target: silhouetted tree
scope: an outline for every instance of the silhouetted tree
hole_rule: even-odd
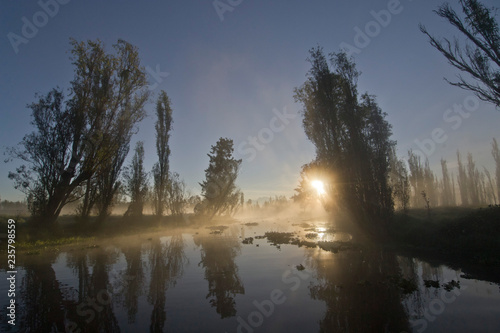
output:
[[[459,151],[457,151],[458,171],[458,184],[460,192],[461,204],[462,206],[466,206],[469,205],[468,183],[468,179],[467,174],[465,167],[462,163],[461,158]]]
[[[449,174],[446,160],[442,159],[441,158],[442,180],[443,186],[442,193],[442,197],[441,204],[444,206],[454,206],[455,204],[455,199],[453,196],[452,185]]]
[[[434,206],[437,206],[438,203],[437,186],[438,188],[436,178],[430,167],[429,161],[427,157],[424,166],[424,190],[426,194],[426,197],[428,201],[433,203]]]
[[[186,186],[183,180],[181,180],[179,174],[175,172],[169,174],[167,188],[167,194],[166,203],[167,207],[172,215],[177,216],[184,214],[184,209],[187,203],[187,197],[185,188]]]
[[[235,183],[242,160],[236,160],[233,156],[233,140],[226,138],[220,138],[214,147],[213,145],[209,154],[209,166],[205,171],[205,180],[201,183],[199,183],[202,188],[202,195],[204,199],[202,203],[204,213],[211,217],[231,212],[233,206],[238,204],[240,196],[240,192]]]
[[[114,46],[116,54],[106,53],[101,41],[78,42],[71,39],[72,51],[72,59],[75,66],[75,76],[72,82],[70,99],[65,101],[62,91],[54,89],[35,103],[31,104],[34,132],[25,136],[21,144],[24,150],[12,149],[10,155],[27,163],[8,175],[15,181],[15,187],[28,195],[32,214],[49,223],[55,222],[65,204],[81,197],[81,193],[76,193],[81,186],[112,160],[122,143],[121,136],[117,136],[118,128],[125,123],[124,129],[132,130],[133,126],[144,117],[144,106],[148,97],[148,91],[144,89],[147,83],[144,69],[140,65],[137,48],[120,39]]]
[[[313,205],[319,200],[322,204],[326,211],[334,209],[336,194],[332,177],[332,172],[316,161],[313,161],[302,166],[300,176],[299,185],[295,190],[296,194],[292,197],[293,201],[300,204],[303,209],[305,209]],[[325,196],[319,196],[317,190],[312,185],[312,181],[320,181],[324,183]]]
[[[468,162],[467,169],[467,183],[469,199],[469,203],[473,205],[479,205],[481,201],[482,201],[480,197],[481,193],[481,189],[480,178],[479,172],[476,167],[473,159],[472,154],[468,153],[467,158]]]
[[[486,203],[490,203],[497,204],[497,198],[495,192],[495,187],[494,185],[489,171],[484,167],[484,174],[487,180],[487,184],[485,184],[486,189],[487,187],[486,194]]]
[[[331,62],[333,69],[331,70],[321,48],[319,47],[310,51],[309,61],[311,65],[307,81],[300,87],[295,89],[295,100],[303,105],[303,125],[307,136],[316,147],[316,161],[331,171],[335,178],[335,186],[340,207],[359,217],[359,221],[372,221],[385,222],[393,213],[392,193],[388,184],[389,162],[389,154],[395,143],[389,139],[391,132],[391,127],[385,119],[386,114],[381,111],[372,96],[365,94],[358,98],[357,81],[360,73],[356,70],[354,62],[344,53],[331,54]]]
[[[403,210],[404,213],[407,213],[410,199],[410,186],[408,172],[403,160],[397,159],[395,148],[393,148],[391,155],[391,162],[390,183],[392,190],[396,207],[398,207]]]
[[[412,197],[412,207],[423,207],[423,204],[421,203],[420,194],[425,188],[424,175],[424,170],[419,156],[415,154],[411,149],[408,153],[409,157],[408,162],[410,173],[409,179],[413,190]]]
[[[465,46],[461,45],[457,39],[452,43],[446,38],[441,41],[431,35],[424,26],[420,26],[421,31],[429,37],[431,45],[444,55],[450,64],[471,76],[473,81],[469,82],[459,75],[459,82],[448,82],[453,85],[473,92],[481,99],[500,107],[500,36],[498,24],[494,17],[494,9],[488,9],[480,2],[476,0],[459,0],[464,17],[460,17],[448,3],[441,5],[435,13],[446,20],[466,37]]]
[[[156,133],[156,148],[158,156],[158,161],[153,167],[153,181],[154,179],[153,195],[154,213],[158,216],[162,216],[165,208],[168,193],[169,179],[169,160],[170,150],[168,142],[172,125],[172,109],[170,105],[170,100],[165,91],[161,91],[160,95],[157,101],[156,109],[157,121],[155,125]]]
[[[497,142],[496,139],[493,139],[492,146],[492,153],[495,163],[496,167],[495,170],[496,176],[497,196],[500,202],[500,150]]]
[[[138,216],[142,216],[144,205],[148,190],[148,186],[147,173],[145,172],[143,163],[144,157],[144,152],[143,141],[137,142],[134,155],[130,165],[124,172],[124,177],[128,194],[131,200],[129,206],[125,215]]]

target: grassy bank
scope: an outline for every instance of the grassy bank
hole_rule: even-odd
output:
[[[97,240],[125,235],[136,235],[144,233],[159,231],[164,228],[173,228],[190,226],[194,227],[202,225],[204,226],[232,221],[232,219],[222,218],[217,218],[208,222],[201,217],[195,216],[191,214],[187,214],[181,217],[177,217],[167,216],[159,218],[151,215],[145,215],[139,218],[134,217],[114,216],[110,216],[101,224],[96,217],[91,217],[84,221],[73,215],[66,215],[59,218],[56,225],[51,228],[45,227],[31,221],[26,217],[0,216],[0,230],[8,231],[7,222],[10,217],[16,221],[16,247],[17,251],[24,251],[36,253],[40,251],[72,244],[87,246],[92,246]],[[6,250],[6,247],[0,249],[0,251]]]
[[[482,267],[486,270],[500,268],[500,205],[476,209],[459,207],[441,208],[432,208],[430,218],[426,209],[416,210],[410,210],[408,214],[397,213],[389,226],[389,231],[391,242],[390,246],[402,251],[409,252],[413,255],[423,257],[427,260],[432,260],[446,263],[455,266]]]

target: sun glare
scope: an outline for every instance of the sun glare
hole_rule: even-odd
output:
[[[311,184],[316,190],[319,196],[325,194],[324,186],[323,182],[318,180],[315,180],[311,182]]]

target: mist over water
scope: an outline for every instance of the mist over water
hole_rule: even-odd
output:
[[[268,218],[252,213],[233,221],[165,227],[143,233],[99,239],[90,244],[61,247],[36,254],[22,253],[18,254],[18,325],[14,327],[4,325],[2,330],[16,332],[93,332],[164,331],[187,332],[363,332],[367,331],[418,332],[424,324],[427,332],[449,331],[465,332],[474,327],[475,332],[488,332],[499,323],[499,316],[491,305],[500,302],[498,285],[468,278],[458,270],[399,255],[379,247],[360,244],[359,240],[319,209],[312,214],[304,214],[297,210]],[[465,311],[471,307],[484,309],[480,324],[474,313]],[[438,287],[426,287],[424,280],[437,281]],[[443,286],[453,280],[460,284],[448,290]],[[0,292],[5,293],[8,287],[4,280],[0,285]],[[458,318],[466,318],[469,326],[464,326]],[[415,280],[414,289],[404,285]]]

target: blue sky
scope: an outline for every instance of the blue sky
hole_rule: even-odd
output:
[[[229,10],[217,14],[213,0],[181,1],[85,1],[71,0],[13,1],[0,1],[0,61],[0,149],[15,145],[31,130],[29,109],[25,105],[35,101],[34,93],[46,94],[53,87],[67,88],[73,76],[73,68],[69,59],[69,37],[79,40],[101,39],[109,49],[120,37],[138,47],[142,63],[147,69],[154,96],[164,89],[172,100],[174,121],[171,139],[171,170],[178,172],[193,193],[200,193],[198,182],[203,180],[208,161],[207,153],[220,137],[233,138],[236,148],[236,157],[244,159],[238,183],[248,199],[269,195],[292,195],[297,184],[301,166],[315,158],[314,146],[307,140],[302,128],[301,107],[293,101],[293,89],[304,82],[309,68],[306,60],[309,48],[321,45],[326,52],[338,51],[341,45],[359,46],[354,58],[360,71],[359,91],[374,94],[393,127],[394,139],[398,141],[398,154],[405,157],[409,148],[420,149],[415,141],[425,142],[431,166],[438,170],[440,158],[445,158],[452,169],[456,165],[455,150],[472,153],[479,167],[486,166],[492,170],[491,143],[493,136],[499,138],[500,112],[490,105],[476,100],[470,93],[448,85],[442,78],[454,79],[457,73],[429,43],[417,26],[422,22],[434,35],[452,37],[457,34],[448,24],[432,12],[442,1],[405,0],[375,1],[316,0],[308,1],[220,0],[218,4]],[[148,118],[139,124],[139,133],[132,139],[145,141],[146,165],[150,169],[155,160],[154,131],[154,102],[147,105]],[[0,196],[12,200],[23,199],[22,194],[14,189],[7,175],[18,163],[0,163]],[[12,45],[9,36],[22,36],[25,23],[38,23],[37,31],[24,30],[29,36],[17,46]],[[261,149],[250,153],[251,141],[254,136]],[[378,24],[373,13],[390,12]],[[281,122],[277,114],[293,114]],[[365,39],[359,37],[358,30],[367,34]],[[488,6],[493,6],[495,1],[483,1]],[[46,12],[41,4],[51,4]],[[437,140],[430,141],[434,130]],[[458,1],[450,2],[458,9]]]

